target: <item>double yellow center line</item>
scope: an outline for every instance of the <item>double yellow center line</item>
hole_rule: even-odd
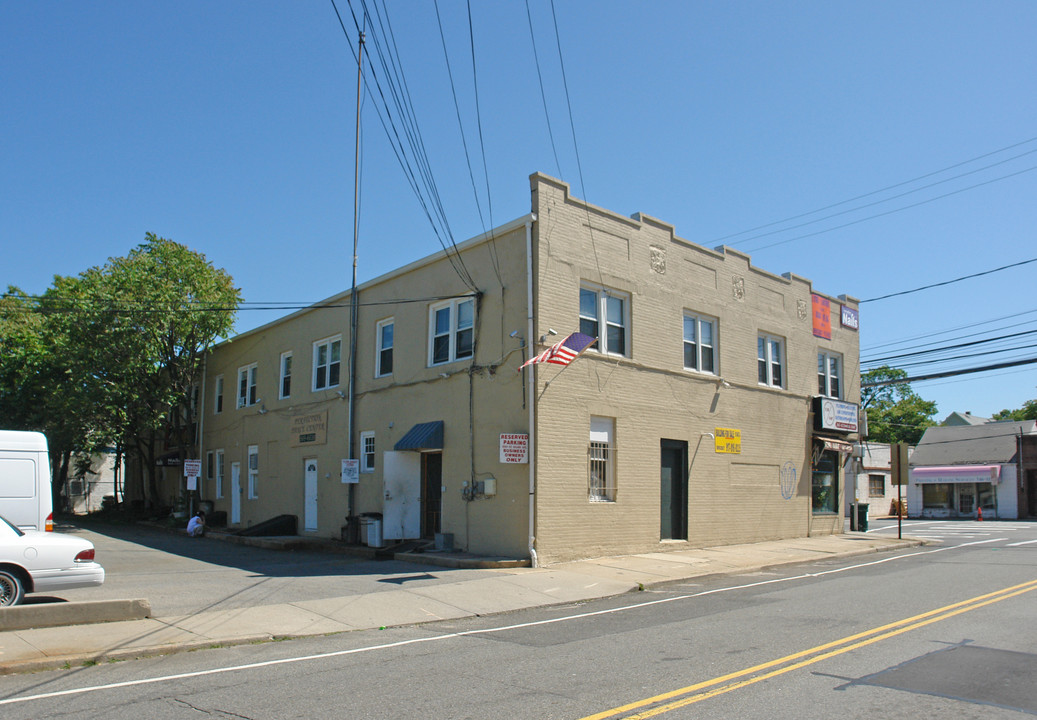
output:
[[[622,717],[626,720],[640,720],[653,717],[784,674],[871,644],[995,603],[1032,591],[1037,589],[1037,579],[946,606],[830,642],[735,672],[588,716],[581,720],[600,720]]]

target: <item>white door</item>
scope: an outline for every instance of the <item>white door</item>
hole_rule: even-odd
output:
[[[383,456],[384,499],[383,516],[383,538],[400,540],[420,538],[421,532],[421,454],[413,451],[387,451]]]
[[[317,500],[318,476],[316,459],[311,458],[304,461],[305,470],[304,479],[305,496],[304,501],[304,530],[309,531],[316,531],[318,528],[318,504]]]
[[[240,462],[234,462],[231,467],[231,524],[238,525],[241,521],[241,497],[242,489],[240,477]]]

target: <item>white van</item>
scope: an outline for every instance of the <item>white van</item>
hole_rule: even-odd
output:
[[[46,437],[42,433],[0,430],[0,515],[6,518],[10,523],[23,530],[53,531],[53,523],[50,462]]]

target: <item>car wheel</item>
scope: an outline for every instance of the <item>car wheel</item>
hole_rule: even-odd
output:
[[[11,606],[19,604],[22,600],[24,596],[24,592],[22,582],[18,576],[6,570],[0,570],[0,606]]]

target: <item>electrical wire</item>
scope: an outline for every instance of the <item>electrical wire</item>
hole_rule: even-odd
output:
[[[932,172],[873,191],[866,193],[810,211],[742,231],[717,238],[709,244],[718,243],[736,237],[790,222],[838,207],[853,202],[917,182],[969,164],[1022,146],[1037,141],[1037,137],[1033,137],[969,159],[962,161]]]

